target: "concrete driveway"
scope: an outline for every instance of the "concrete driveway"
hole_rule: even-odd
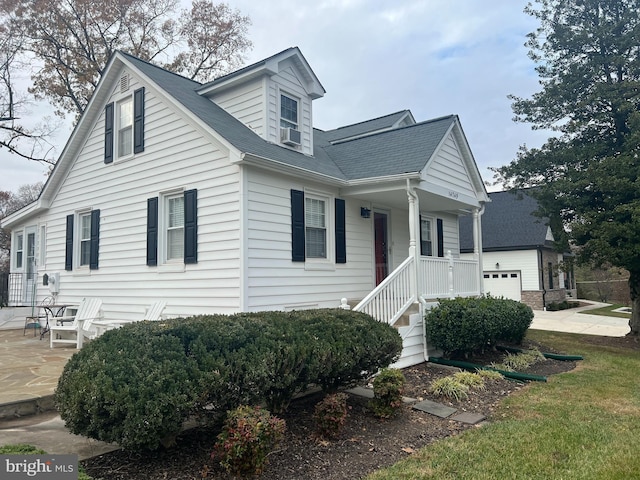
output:
[[[618,337],[625,336],[629,331],[628,319],[581,313],[588,310],[606,306],[609,304],[594,302],[588,302],[589,305],[573,309],[557,311],[540,311],[534,310],[534,318],[530,328],[533,329],[585,334]],[[582,303],[587,303],[587,301],[581,300]]]

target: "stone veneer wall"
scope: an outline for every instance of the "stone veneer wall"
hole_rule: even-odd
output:
[[[534,310],[544,310],[543,297],[543,291],[522,291],[521,298],[521,302],[529,306]],[[544,296],[547,304],[554,302],[558,303],[564,301],[567,295],[567,291],[563,288],[563,289],[548,290]]]

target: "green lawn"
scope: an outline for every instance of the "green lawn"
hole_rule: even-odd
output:
[[[585,342],[582,335],[540,331],[530,331],[529,338],[569,354],[581,354],[586,358],[571,372],[550,377],[548,383],[533,383],[504,401],[492,423],[430,445],[403,461],[369,476],[368,480],[426,479],[451,480],[515,479],[624,480],[640,477],[640,379],[640,351],[591,345]]]
[[[613,304],[608,306],[594,309],[586,310],[581,311],[581,313],[595,315],[609,316],[612,317],[627,318],[627,319],[631,317],[631,313],[615,312],[613,310],[626,306],[619,304]]]

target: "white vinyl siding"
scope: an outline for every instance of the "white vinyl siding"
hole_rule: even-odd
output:
[[[332,224],[334,218],[328,219],[328,257],[325,268],[309,269],[308,262],[293,262],[291,255],[291,206],[290,189],[305,190],[305,197],[314,195],[308,192],[321,190],[319,185],[298,183],[295,179],[268,173],[261,170],[247,169],[247,231],[246,240],[247,310],[284,309],[320,307],[327,308],[338,306],[341,298],[363,298],[372,288],[373,252],[371,219],[363,219],[360,215],[360,203],[345,197],[347,264],[335,264],[335,253],[331,247],[335,241]],[[333,210],[333,197],[327,206]],[[326,192],[336,196],[336,192]]]
[[[430,162],[423,176],[423,178],[433,185],[439,187],[444,195],[457,196],[465,196],[471,198],[476,198],[476,194],[470,180],[470,173],[464,165],[459,147],[454,137],[453,133],[450,133],[445,140],[441,148]]]
[[[186,122],[180,114],[166,105],[148,83],[145,92],[145,152],[136,155],[136,162],[124,162],[106,166],[103,161],[104,147],[104,113],[96,122],[46,215],[38,221],[47,224],[47,271],[61,273],[59,301],[76,303],[88,296],[101,297],[106,319],[121,319],[128,313],[138,313],[138,319],[144,312],[144,308],[160,298],[167,301],[166,315],[192,315],[206,313],[232,313],[240,310],[240,217],[239,168],[229,163],[229,155],[214,139]],[[198,189],[198,264],[171,265],[174,269],[149,268],[146,263],[147,199],[178,189]],[[65,249],[65,218],[79,208],[101,209],[100,240],[100,270],[64,271]],[[142,86],[136,75],[131,74],[131,92]],[[117,101],[120,89],[115,89],[115,95],[106,101]],[[39,286],[39,295],[43,296],[48,290]]]
[[[211,99],[215,103],[251,129],[257,134],[264,138],[266,128],[265,99],[265,85],[262,79],[258,79],[225,91],[215,94]]]

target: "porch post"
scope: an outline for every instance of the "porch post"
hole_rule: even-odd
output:
[[[478,263],[478,279],[479,283],[478,286],[480,295],[484,294],[483,258],[482,235],[481,217],[484,211],[484,203],[481,208],[475,208],[473,211],[473,227],[474,249],[474,256]]]
[[[419,226],[419,199],[407,178],[407,190],[409,209],[409,257],[414,258],[413,293],[417,301],[420,295],[421,291],[419,267],[420,250],[417,247],[417,234]]]

